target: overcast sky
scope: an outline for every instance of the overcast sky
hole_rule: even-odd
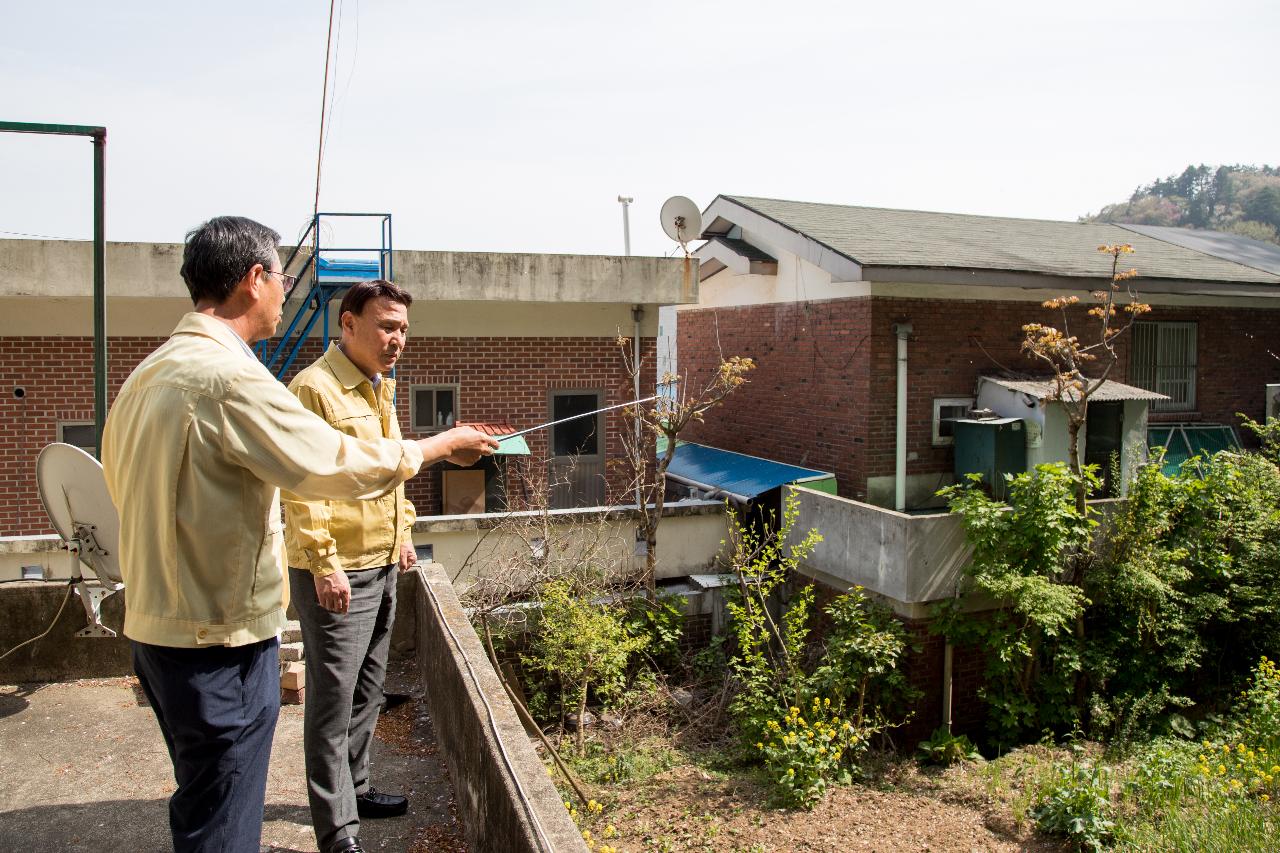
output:
[[[633,253],[667,254],[674,248],[658,228],[657,211],[664,198],[682,193],[704,207],[719,193],[994,215],[1072,219],[1194,162],[1259,164],[1280,162],[1275,56],[1280,7],[1274,0],[1201,2],[852,2],[520,2],[450,3],[341,0],[333,66],[336,96],[322,176],[321,209],[391,212],[398,248],[610,254],[623,250],[619,194],[631,195]],[[244,213],[295,237],[312,210],[328,4],[322,0],[186,2],[13,2],[0,11],[0,119],[104,125],[109,129],[107,239],[177,242],[188,228],[213,214]],[[91,236],[91,145],[87,140],[0,134],[0,232],[83,238]]]

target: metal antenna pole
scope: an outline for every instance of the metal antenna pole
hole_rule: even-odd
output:
[[[628,197],[620,195],[616,198],[622,205],[624,236],[624,256],[631,256],[631,251],[629,225],[629,205],[634,201],[634,197]]]

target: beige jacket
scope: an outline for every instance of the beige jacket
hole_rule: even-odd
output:
[[[387,439],[359,440],[338,432],[308,410],[260,363],[247,355],[240,339],[222,321],[192,312],[183,318],[168,341],[144,360],[127,379],[109,413],[103,434],[102,457],[108,488],[120,517],[120,560],[126,587],[125,635],[140,642],[175,647],[248,644],[275,636],[284,624],[280,486],[308,499],[370,499],[384,495],[418,471],[424,459],[417,443]]]
[[[417,514],[402,485],[382,497],[365,501],[306,500],[288,491],[282,493],[285,515],[288,564],[322,577],[338,570],[355,571],[385,566],[398,561],[402,543],[411,541],[411,530]],[[402,438],[394,406],[395,380],[382,377],[376,392],[369,378],[333,343],[325,354],[295,377],[288,387],[306,407],[342,433],[361,439]]]

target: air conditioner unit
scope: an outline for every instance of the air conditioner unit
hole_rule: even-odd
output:
[[[1266,384],[1265,405],[1265,418],[1269,419],[1273,418],[1280,419],[1280,384]]]

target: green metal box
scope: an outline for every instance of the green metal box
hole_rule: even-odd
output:
[[[954,421],[954,442],[955,474],[957,481],[963,481],[968,473],[982,474],[982,482],[994,498],[1004,501],[1006,493],[1005,474],[1017,474],[1026,470],[1026,433],[1022,418],[994,418],[990,419],[958,419]]]

